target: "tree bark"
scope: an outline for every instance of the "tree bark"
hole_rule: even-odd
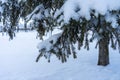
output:
[[[109,42],[108,41],[108,37],[105,37],[101,39],[99,43],[99,52],[98,61],[98,65],[105,66],[107,66],[109,63],[109,44],[108,46]]]

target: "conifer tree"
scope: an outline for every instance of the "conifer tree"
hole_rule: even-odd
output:
[[[90,19],[86,19],[86,17],[84,16],[82,16],[78,13],[82,10],[81,9],[80,7],[75,7],[74,13],[76,14],[74,16],[70,16],[70,18],[68,22],[66,22],[64,18],[66,16],[64,12],[65,12],[63,8],[64,8],[66,0],[24,0],[26,1],[19,0],[21,1],[13,0],[7,0],[7,2],[3,3],[2,4],[3,11],[2,15],[2,19],[4,26],[4,27],[7,31],[12,39],[13,38],[13,34],[20,18],[23,18],[25,22],[25,28],[27,27],[27,23],[31,20],[32,20],[32,26],[34,26],[34,29],[37,29],[38,35],[39,38],[43,40],[39,45],[38,47],[39,49],[39,54],[36,60],[38,63],[39,58],[43,56],[48,59],[49,63],[50,62],[50,58],[52,54],[56,55],[57,58],[63,62],[66,62],[69,57],[69,55],[73,55],[74,58],[76,58],[76,48],[80,50],[83,47],[89,50],[89,43],[94,41],[97,38],[96,47],[99,46],[99,56],[98,65],[100,65],[105,66],[109,64],[109,44],[111,44],[111,46],[114,50],[118,45],[118,49],[120,49],[120,11],[119,9],[115,10],[108,10],[106,14],[102,14],[99,12],[97,13],[96,10],[95,9],[91,9],[88,14],[90,15]],[[44,40],[43,37],[51,31],[51,32],[55,30],[56,28],[62,31],[60,33],[54,34],[48,39]],[[114,16],[116,26],[114,26],[112,21],[107,21],[106,17],[112,17],[110,16]],[[73,45],[77,44],[78,46],[76,47]],[[77,19],[74,17],[77,16]],[[97,16],[96,13],[99,14]],[[90,33],[91,31],[92,35]],[[47,46],[46,44],[47,42]]]
[[[1,2],[1,7],[3,11],[2,10],[1,16],[1,20],[3,25],[3,29],[5,33],[6,31],[9,35],[11,40],[12,38],[13,40],[14,35],[15,37],[14,30],[16,29],[19,19],[20,11],[20,7],[17,0],[6,0],[5,2]]]
[[[111,47],[115,50],[117,45],[119,50],[120,48],[120,37],[119,26],[120,26],[119,22],[120,14],[119,10],[114,10],[108,11],[108,14],[112,16],[115,16],[116,24],[117,25],[116,27],[112,25],[112,22],[106,20],[106,18],[107,14],[102,15],[100,12],[97,17],[95,14],[96,10],[91,10],[90,13],[90,19],[88,20],[84,17],[80,17],[79,20],[74,19],[74,18],[69,20],[69,23],[64,23],[64,21],[65,20],[61,19],[61,23],[63,20],[63,25],[62,23],[61,28],[63,31],[60,35],[59,33],[59,37],[57,37],[57,40],[53,38],[55,36],[53,35],[51,39],[49,39],[42,43],[49,42],[50,42],[50,45],[53,45],[49,47],[49,50],[47,46],[41,47],[44,45],[40,45],[39,48],[40,55],[37,58],[37,62],[41,56],[45,56],[48,60],[49,62],[51,54],[55,54],[62,62],[66,62],[70,54],[74,54],[73,55],[74,58],[78,57],[76,55],[74,44],[78,43],[78,48],[80,51],[80,48],[84,46],[88,51],[89,49],[89,43],[93,41],[97,38],[96,48],[98,46],[99,50],[98,65],[100,65],[105,66],[109,64],[109,44],[111,44]],[[57,17],[58,20],[60,17],[60,16],[65,15],[61,12]],[[90,39],[88,37],[90,36],[89,32],[92,31],[92,35]],[[76,14],[79,10],[80,12],[80,9],[76,9]],[[59,22],[58,23],[59,25]]]

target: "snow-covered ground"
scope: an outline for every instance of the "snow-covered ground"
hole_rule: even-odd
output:
[[[17,34],[16,38],[15,38],[11,41],[9,41],[9,37],[7,36],[1,36],[1,33],[0,36],[0,80],[120,80],[120,68],[120,54],[116,51],[110,50],[110,62],[111,64],[106,67],[99,66],[95,65],[97,64],[97,60],[98,52],[95,48],[94,50],[94,44],[90,45],[92,46],[90,50],[91,51],[82,50],[79,52],[77,60],[72,58],[68,59],[67,63],[62,64],[61,62],[57,60],[54,56],[51,59],[51,63],[48,63],[46,59],[42,58],[42,60],[41,58],[37,64],[35,61],[35,60],[38,54],[37,44],[40,42],[37,38],[36,40],[36,32],[30,32],[24,33],[26,32],[21,32]]]

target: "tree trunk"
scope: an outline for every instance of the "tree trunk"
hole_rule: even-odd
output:
[[[105,66],[107,66],[109,63],[109,47],[108,43],[109,45],[108,41],[108,37],[105,37],[101,39],[99,43],[99,52],[98,61],[98,65]]]

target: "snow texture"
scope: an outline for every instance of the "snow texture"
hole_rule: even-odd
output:
[[[33,10],[33,12],[29,14],[26,18],[27,21],[31,20],[38,19],[38,20],[43,18],[43,16],[42,12],[45,10],[43,5],[42,4],[38,6]]]
[[[51,63],[49,63],[45,60],[47,59],[41,58],[41,60],[37,63],[36,64],[35,60],[39,53],[36,47],[37,43],[38,45],[39,40],[35,38],[36,33],[34,32],[30,32],[26,33],[22,32],[17,34],[15,39],[13,41],[9,41],[9,37],[7,36],[1,36],[1,33],[0,36],[0,80],[120,80],[120,62],[119,64],[120,58],[120,53],[119,55],[118,51],[114,51],[110,49],[110,65],[109,65],[106,67],[97,66],[97,59],[98,55],[97,53],[98,51],[92,47],[96,45],[93,43],[92,42],[91,47],[90,51],[87,51],[83,49],[79,52],[78,57],[77,59],[69,58],[67,63],[62,64],[58,59],[54,56],[51,57]],[[45,45],[47,45],[46,43]]]
[[[49,39],[44,40],[38,44],[37,48],[40,49],[38,50],[45,49],[47,51],[49,51],[53,46],[56,42],[57,40],[61,35],[61,33],[56,34],[52,35]],[[45,45],[46,44],[48,45]]]
[[[2,3],[6,3],[8,0],[0,0]]]
[[[63,7],[65,8],[63,8],[64,14],[64,19],[66,23],[68,23],[71,17],[72,18],[76,18],[77,20],[78,16],[84,17],[89,20],[90,18],[90,10],[95,10],[96,12],[96,16],[99,14],[105,15],[108,11],[115,10],[116,10],[120,9],[120,3],[119,5],[120,1],[120,0],[89,0],[91,1],[87,0],[67,0],[64,5]],[[79,11],[76,10],[80,9],[79,10]]]
[[[1,17],[1,13],[3,12],[3,10],[0,6],[0,15]]]

